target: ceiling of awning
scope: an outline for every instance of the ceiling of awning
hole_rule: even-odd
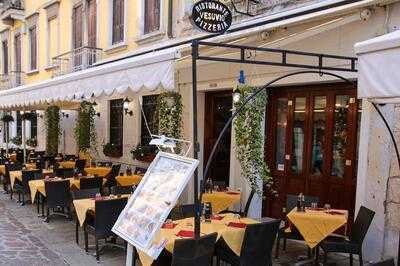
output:
[[[170,49],[164,51],[151,53],[93,67],[88,69],[58,77],[38,83],[21,86],[16,88],[4,91],[0,91],[0,109],[31,109],[50,104],[62,104],[66,102],[78,102],[82,100],[95,98],[110,97],[116,95],[127,95],[138,92],[142,90],[152,91],[162,88],[166,90],[174,90],[174,60],[180,56],[176,49]]]
[[[400,102],[400,76],[399,72],[400,62],[400,29],[391,33],[387,34],[362,42],[355,44],[355,50],[358,57],[358,67],[359,71],[358,84],[358,97],[369,99],[372,101],[381,102]]]

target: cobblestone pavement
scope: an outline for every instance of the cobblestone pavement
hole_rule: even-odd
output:
[[[100,258],[100,263],[97,263],[93,255],[94,249],[92,247],[87,255],[83,248],[83,235],[81,231],[80,238],[80,245],[75,244],[75,221],[68,221],[62,217],[54,217],[48,224],[44,223],[42,219],[37,217],[36,208],[32,205],[19,206],[15,200],[11,201],[9,196],[0,191],[0,265],[20,266],[43,265],[82,265],[86,266],[95,265],[105,265],[109,266],[120,265],[125,265],[125,251],[117,248],[106,248]],[[282,266],[294,265],[298,256],[306,254],[307,250],[303,243],[288,241],[287,252],[281,252],[280,258],[274,261],[273,265]],[[329,258],[334,262],[330,265],[348,265],[348,258],[338,255],[334,255]],[[94,243],[93,239],[89,239],[89,245]]]

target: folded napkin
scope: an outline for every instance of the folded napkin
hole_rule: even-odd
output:
[[[226,191],[226,194],[233,195],[238,195],[241,193],[239,192],[228,191],[227,193]]]
[[[229,227],[242,228],[246,228],[247,225],[245,223],[237,222],[229,222],[228,225]]]
[[[180,231],[175,235],[179,237],[189,238],[193,238],[194,236],[194,231],[182,230]]]
[[[212,216],[211,219],[214,220],[221,220],[225,217],[224,216],[216,215],[214,216]]]
[[[161,228],[166,229],[173,229],[178,225],[175,223],[164,223]]]

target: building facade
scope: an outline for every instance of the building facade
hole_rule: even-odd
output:
[[[329,203],[332,207],[348,209],[352,220],[360,205],[370,207],[378,213],[368,236],[366,258],[373,260],[397,254],[398,231],[388,226],[395,217],[399,205],[391,205],[387,212],[382,211],[383,200],[388,192],[383,184],[392,176],[398,175],[389,145],[378,145],[388,137],[371,106],[358,100],[356,88],[330,77],[309,74],[282,80],[270,89],[265,119],[265,157],[275,179],[278,197],[266,194],[264,200],[258,196],[253,200],[251,215],[280,217],[286,201],[286,195],[302,193],[319,197],[321,204]],[[174,88],[183,96],[183,139],[191,140],[193,135],[192,122],[193,115],[191,89],[192,69],[190,41],[195,38],[208,38],[206,34],[195,29],[190,20],[193,0],[51,0],[37,0],[13,1],[3,1],[0,27],[1,45],[0,57],[2,78],[0,87],[3,91],[57,79],[72,73],[107,65],[123,58],[173,47],[181,53],[174,65]],[[204,40],[270,48],[277,48],[354,57],[354,44],[398,29],[400,25],[400,3],[396,1],[365,0],[361,1],[315,0],[293,1],[275,1],[262,1],[247,8],[247,1],[235,1],[237,11],[252,13],[253,17],[233,11],[233,25],[229,33]],[[248,85],[257,86],[295,70],[276,66],[237,65],[222,63],[198,62],[198,115],[200,174],[221,128],[230,115],[232,107],[232,93],[236,86],[240,71],[244,71]],[[96,159],[115,161],[137,166],[146,166],[143,162],[132,160],[130,150],[138,144],[149,140],[142,112],[148,117],[154,116],[157,95],[164,90],[161,86],[153,92],[142,90],[133,95],[104,97],[96,100],[100,115],[96,120],[99,148]],[[242,188],[244,195],[242,205],[246,202],[250,189],[241,176],[240,165],[235,156],[234,132],[232,128],[223,141],[211,169],[211,178],[234,188]],[[62,121],[62,138],[58,151],[69,154],[77,153],[73,130],[77,112],[64,106]],[[27,138],[38,136],[37,150],[45,150],[44,121],[39,115],[37,121],[26,126]],[[109,159],[101,152],[101,145],[111,142],[120,145],[122,157]],[[17,120],[7,129],[12,137],[21,134],[20,114],[14,109],[10,110]],[[209,55],[238,56],[235,51],[212,49],[205,49],[201,52]],[[398,108],[387,106],[387,114],[397,129]],[[275,58],[269,54],[247,54],[249,59]],[[293,62],[307,64],[308,58],[293,58]],[[342,73],[345,77],[356,81],[357,74]],[[124,100],[128,96],[130,101],[128,113],[124,109]],[[328,65],[341,67],[340,62],[331,61]],[[186,200],[190,201],[191,190],[188,186]],[[382,156],[371,156],[382,149]],[[363,151],[367,146],[371,152],[367,154]],[[157,132],[157,125],[152,125],[151,129]],[[19,110],[30,110],[28,105]],[[375,183],[378,176],[380,186]]]

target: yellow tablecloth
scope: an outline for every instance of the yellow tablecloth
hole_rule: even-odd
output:
[[[118,185],[123,186],[129,186],[138,185],[142,179],[142,176],[138,175],[134,175],[130,176],[117,176],[116,178]]]
[[[14,154],[10,154],[10,160],[14,162],[18,161],[17,160],[17,154],[13,153]]]
[[[90,210],[94,212],[95,212],[95,201],[92,197],[91,199],[84,199],[74,200],[73,203],[77,216],[80,226],[84,226],[83,225],[86,219],[86,213]],[[123,195],[120,197],[129,197],[130,195],[131,194],[127,195]]]
[[[0,165],[0,175],[5,175],[5,165]]]
[[[25,164],[25,165],[28,170],[35,170],[36,168],[36,164],[34,163],[29,163]]]
[[[89,175],[97,175],[103,177],[107,175],[111,170],[111,168],[107,167],[87,167],[89,168],[85,168],[85,172]]]
[[[75,161],[61,161],[63,162],[59,162],[60,167],[65,168],[75,168]]]
[[[296,227],[303,237],[310,248],[313,248],[319,244],[323,240],[332,233],[347,223],[348,217],[348,211],[342,210],[336,210],[344,213],[343,215],[337,214],[330,214],[323,211],[306,210],[306,212],[297,212],[295,207],[287,216],[291,223]]]
[[[228,227],[227,224],[230,222],[239,222],[238,218],[231,214],[226,214],[222,220],[212,220],[211,223],[201,223],[201,234],[209,234],[217,232],[218,234],[218,239],[222,237],[235,254],[240,255],[245,229],[241,228]],[[165,248],[168,251],[172,253],[174,248],[174,244],[176,239],[182,239],[175,235],[181,230],[185,230],[194,231],[193,218],[189,218],[184,220],[174,221],[178,225],[173,229],[161,229],[157,236],[155,238],[154,243],[158,243],[164,239],[168,240],[167,241]],[[138,254],[143,266],[152,265],[153,259],[139,250]],[[247,218],[241,218],[240,222],[248,224],[258,223],[257,221]]]
[[[10,171],[10,180],[11,188],[13,188],[16,180],[22,181],[22,171]],[[53,172],[53,170],[43,170],[43,175],[48,174],[54,173]],[[36,169],[32,169],[28,168],[28,170],[34,170]]]
[[[204,193],[203,195],[202,202],[211,202],[212,206],[213,213],[218,213],[231,207],[235,204],[240,202],[241,197],[241,193],[235,194],[236,195],[230,194],[226,192],[214,192],[212,193]]]

